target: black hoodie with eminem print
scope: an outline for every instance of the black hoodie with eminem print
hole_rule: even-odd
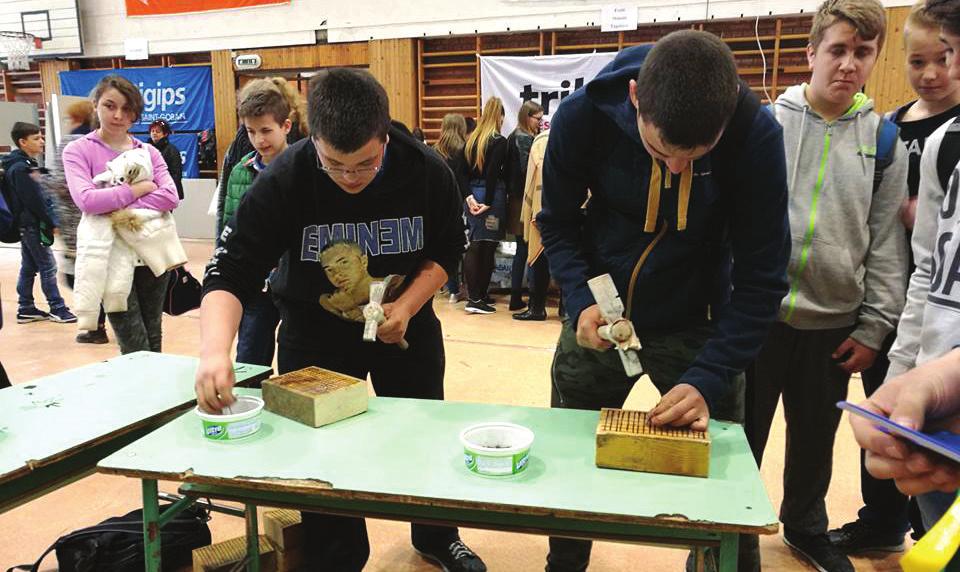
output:
[[[308,138],[297,142],[280,155],[256,178],[222,235],[222,246],[216,250],[205,274],[204,294],[217,290],[231,291],[242,302],[262,289],[270,270],[280,265],[270,285],[283,318],[278,343],[303,350],[350,351],[361,348],[363,325],[356,306],[343,311],[343,289],[363,278],[388,279],[391,286],[411,280],[424,260],[434,261],[452,275],[466,247],[461,198],[453,175],[440,156],[397,127],[391,127],[382,167],[372,182],[358,194],[345,193],[321,168],[315,147]],[[414,344],[420,328],[437,321],[429,302],[408,322],[407,339]],[[320,259],[325,247],[336,242],[351,243],[340,250],[345,268],[335,268],[329,259],[326,273]]]

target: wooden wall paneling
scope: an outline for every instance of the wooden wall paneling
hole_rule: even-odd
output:
[[[375,40],[369,42],[369,70],[385,88],[389,98],[392,118],[402,122],[411,129],[419,124],[417,75],[409,73],[416,63],[417,40],[405,38],[401,39]]]
[[[775,100],[779,95],[778,89],[779,85],[778,81],[779,77],[780,68],[782,24],[783,22],[781,18],[776,19],[775,35],[773,69],[771,87],[773,99]]]
[[[417,45],[416,61],[417,69],[416,77],[417,87],[417,126],[423,129],[424,86],[423,83],[424,78],[423,59],[422,55],[424,46],[424,40],[417,38]]]
[[[296,70],[305,71],[318,68],[341,66],[367,66],[369,62],[369,47],[368,42],[353,42],[349,43],[325,44],[276,48],[266,48],[237,50],[235,54],[259,54],[262,60],[259,71],[282,70]]]
[[[5,69],[0,72],[0,80],[2,80],[2,84],[4,97],[4,101],[9,102],[15,101],[15,93],[12,80],[11,72]]]
[[[65,60],[44,60],[39,62],[43,100],[45,102],[51,101],[53,94],[60,94],[61,92],[59,76],[59,72],[70,70],[70,63]]]
[[[212,76],[215,111],[215,128],[217,136],[217,161],[218,169],[223,163],[223,158],[236,133],[238,126],[236,111],[237,104],[236,100],[237,88],[233,65],[233,59],[229,50],[219,50],[211,52]]]
[[[420,127],[424,130],[428,143],[434,142],[439,135],[443,117],[447,112],[456,112],[468,116],[477,116],[479,95],[477,69],[479,65],[477,54],[477,35],[433,38],[420,40],[419,60],[417,64],[420,91],[419,106]]]
[[[870,78],[864,90],[874,101],[877,112],[884,113],[916,98],[907,78],[906,54],[903,41],[903,30],[910,6],[889,8],[886,11],[887,15],[886,38]]]

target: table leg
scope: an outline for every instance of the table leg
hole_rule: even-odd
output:
[[[145,554],[145,572],[161,572],[161,545],[159,504],[158,493],[158,485],[155,479],[142,479],[143,513],[144,546]]]
[[[259,534],[257,512],[257,506],[252,504],[246,504],[246,527],[247,549],[247,572],[260,572]]]
[[[705,562],[706,548],[702,546],[698,546],[694,548],[694,572],[705,572]]]
[[[721,537],[719,561],[719,572],[737,572],[738,556],[738,545],[739,537],[738,533],[722,533]]]

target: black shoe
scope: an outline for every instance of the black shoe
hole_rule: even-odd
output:
[[[468,313],[485,314],[491,314],[497,311],[493,306],[487,304],[481,300],[482,301],[468,301],[465,307],[465,311]]]
[[[101,329],[87,331],[77,334],[76,339],[76,343],[105,344],[109,342],[105,328],[99,328]]]
[[[531,309],[527,309],[526,311],[514,314],[512,316],[513,319],[521,321],[546,321],[546,313],[543,309],[539,311]]]
[[[491,296],[487,295],[481,299],[482,303],[492,306],[494,306],[496,302],[495,301]]]
[[[460,540],[458,539],[447,546],[428,550],[414,547],[415,551],[425,559],[437,565],[445,572],[486,572],[487,568],[481,559]]]
[[[901,552],[905,550],[904,533],[893,533],[882,530],[860,520],[856,520],[828,532],[828,538],[832,544],[846,554],[853,554],[863,552]]]
[[[527,308],[527,304],[521,300],[511,300],[508,307],[509,311],[518,311]]]
[[[810,535],[788,532],[785,528],[783,538],[783,542],[807,559],[819,572],[855,572],[853,565],[847,556],[838,548],[831,544],[827,534]]]

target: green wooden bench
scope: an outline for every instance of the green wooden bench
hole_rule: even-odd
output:
[[[721,571],[736,570],[737,533],[774,534],[779,526],[740,425],[711,421],[712,452],[709,479],[599,469],[594,465],[595,433],[599,412],[373,397],[366,413],[316,430],[265,411],[260,433],[239,442],[212,442],[202,438],[200,421],[192,411],[99,462],[98,471],[142,479],[148,571],[160,571],[158,527],[190,503],[192,498],[207,497],[239,501],[247,505],[248,570],[257,571],[256,546],[257,538],[256,505],[279,506],[333,513],[432,523],[451,523],[470,527],[695,548],[719,545]],[[531,428],[536,435],[528,468],[521,474],[505,478],[481,477],[466,470],[458,433],[468,425],[492,420],[511,421]],[[157,479],[181,482],[185,499],[159,515]]]
[[[138,352],[63,372],[0,390],[0,514],[93,472],[98,461],[172,419],[195,402],[194,375],[198,362],[196,358],[147,352]],[[236,377],[244,384],[266,378],[272,370],[262,366],[239,364],[235,367]]]

